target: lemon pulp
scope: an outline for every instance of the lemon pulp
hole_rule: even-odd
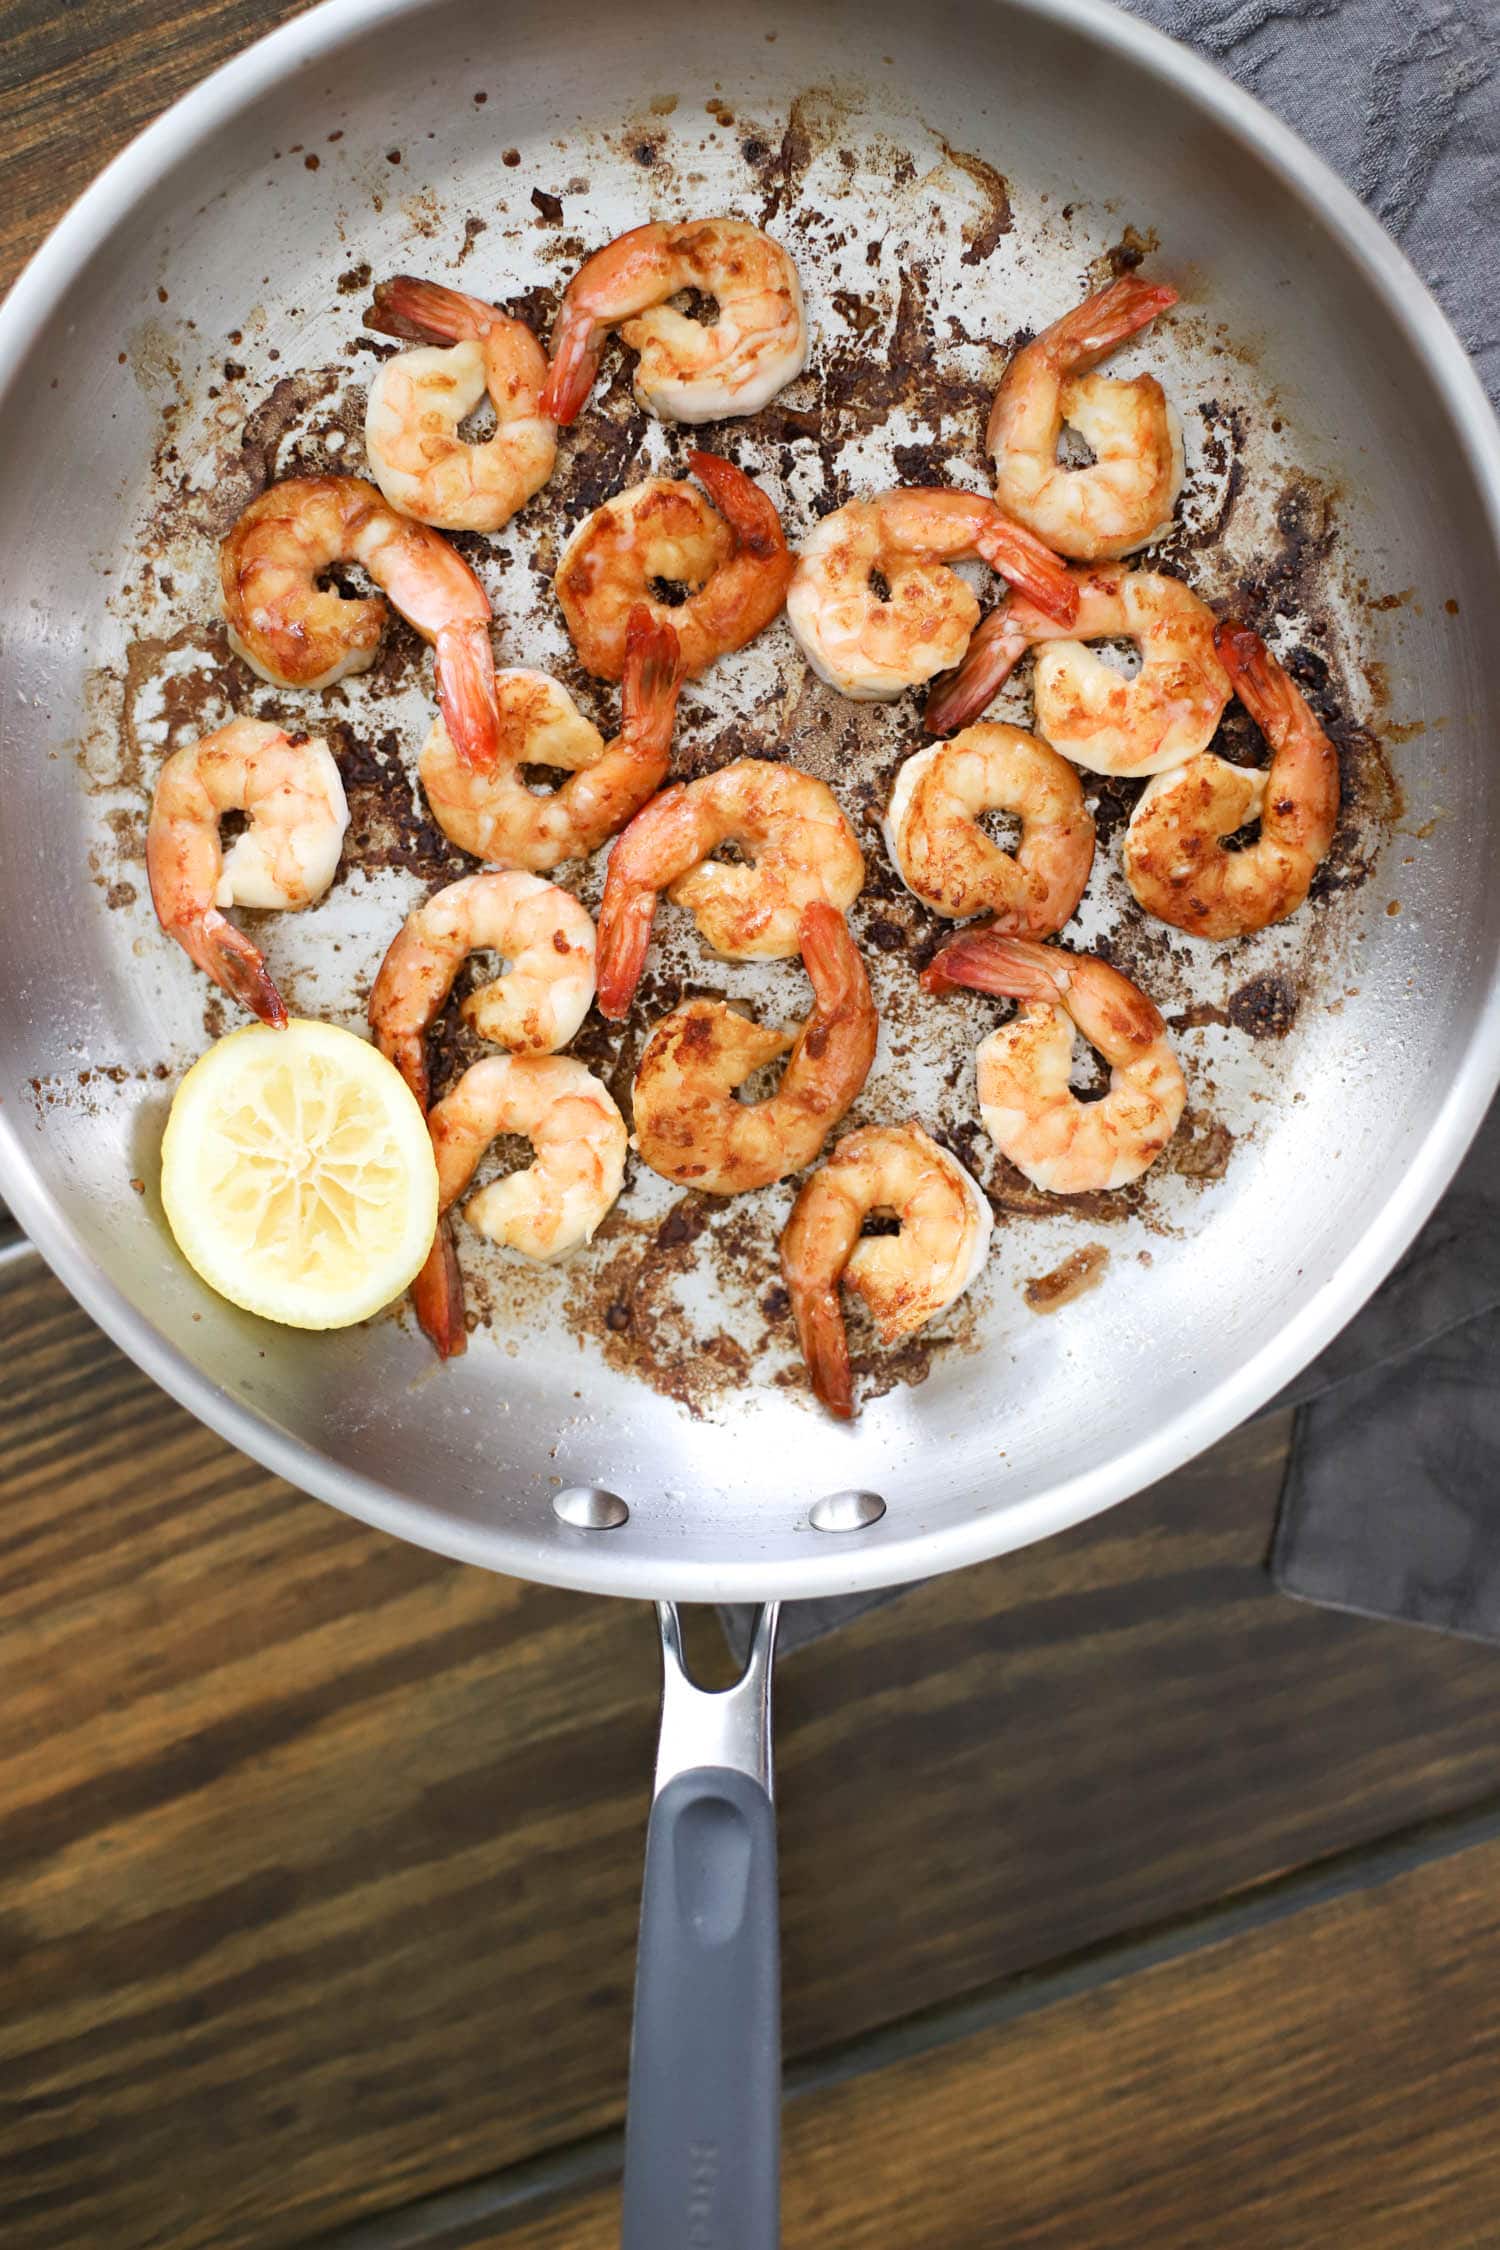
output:
[[[179,1247],[201,1277],[235,1304],[284,1324],[310,1328],[342,1327],[367,1317],[407,1288],[431,1247],[437,1216],[437,1176],[425,1118],[397,1071],[370,1044],[335,1026],[295,1018],[283,1028],[251,1024],[220,1041],[191,1068],[174,1099],[162,1151],[162,1202]]]

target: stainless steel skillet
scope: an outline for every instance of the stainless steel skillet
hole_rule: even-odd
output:
[[[1124,16],[1090,4],[723,10],[581,4],[568,14],[333,0],[202,86],[114,164],[49,242],[0,313],[0,563],[6,792],[0,828],[0,1143],[6,1196],[59,1274],[124,1347],[192,1409],[291,1480],[399,1534],[485,1566],[594,1590],[672,1599],[797,1598],[920,1576],[1025,1543],[1110,1504],[1187,1457],[1252,1409],[1339,1327],[1407,1243],[1456,1163],[1497,1079],[1496,886],[1500,446],[1459,347],[1401,258],[1316,159],[1213,72]],[[564,1294],[504,1300],[462,1367],[437,1376],[397,1324],[316,1342],[269,1333],[203,1296],[164,1241],[148,1187],[170,1070],[203,1044],[202,993],[154,934],[131,857],[146,773],[172,719],[162,680],[206,651],[172,622],[206,614],[219,445],[293,368],[342,365],[356,315],[345,274],[468,259],[470,286],[522,290],[559,278],[564,255],[535,185],[593,242],[642,213],[736,203],[797,241],[824,337],[859,340],[844,298],[885,308],[866,355],[895,364],[902,311],[923,274],[935,309],[933,380],[982,370],[985,343],[1052,309],[1126,226],[1156,236],[1193,309],[1155,363],[1196,404],[1259,401],[1237,424],[1249,469],[1221,561],[1266,586],[1337,521],[1311,639],[1337,647],[1339,695],[1386,736],[1406,814],[1367,801],[1356,860],[1374,863],[1296,931],[1233,965],[1183,946],[1155,966],[1184,1017],[1215,1009],[1259,976],[1295,993],[1296,1023],[1274,1048],[1213,1022],[1184,1035],[1197,1106],[1237,1139],[1221,1177],[1171,1179],[1148,1208],[1111,1223],[1108,1283],[1049,1323],[1024,1313],[1015,1285],[1079,1240],[1079,1221],[1018,1218],[1003,1233],[978,1315],[922,1382],[873,1397],[853,1432],[832,1429],[776,1373],[786,1358],[773,1321],[721,1262],[652,1268],[658,1298],[678,1296],[677,1363],[726,1333],[744,1360],[717,1390],[642,1381]],[[763,1734],[752,1711],[747,1744],[709,1753],[689,1731],[664,1765],[748,1764],[751,1793],[717,1782],[653,1831],[653,1854],[729,1980],[704,2029],[736,2022],[737,1943],[770,1895]],[[349,966],[364,968],[411,882],[385,868],[345,885],[320,926],[343,946],[337,978],[296,957],[292,990],[310,1012],[349,1012]],[[751,2219],[723,2152],[737,2144],[673,2099],[664,2122],[699,2151],[677,2205],[657,2244]],[[885,481],[923,406],[916,384],[879,421],[851,412],[840,461],[851,479]],[[494,581],[510,659],[546,661],[545,619],[531,643],[523,550],[511,542]],[[769,686],[753,672],[706,691],[699,726],[726,725]],[[793,460],[750,452],[797,516],[826,503]],[[846,775],[887,772],[896,737],[872,731],[841,754]],[[721,1856],[740,1867],[744,1915],[736,1924],[712,1875]],[[763,1960],[756,2027],[764,2092],[773,2047]],[[1204,508],[1224,482],[1205,440],[1198,470]],[[303,397],[297,431],[311,443],[321,406]],[[1009,232],[984,167],[1009,182]],[[757,662],[788,668],[772,635]],[[690,2085],[718,2085],[700,2053]]]

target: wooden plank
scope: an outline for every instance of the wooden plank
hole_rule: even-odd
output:
[[[291,1492],[200,1429],[122,1360],[35,1262],[22,1261],[0,1287],[0,1458],[0,1930],[6,1999],[0,2030],[0,2159],[9,2246],[274,2245],[520,2161],[618,2120],[623,2090],[639,1870],[657,1684],[651,1625],[640,1609],[503,1582],[403,1547]],[[1496,1785],[1492,1653],[1327,1615],[1275,1597],[1262,1572],[1285,1433],[1263,1425],[1093,1527],[913,1593],[782,1666],[779,1723],[789,2051],[802,2055],[1428,1814],[1470,1802]]]
[[[1500,1970],[1500,1845],[1490,1843],[1280,1923],[790,2104],[786,2117],[785,2240],[803,2250],[958,2250],[992,2244],[1027,2250],[1111,2250],[1149,2242],[1157,2250],[1329,2250],[1465,2250],[1500,2237],[1500,2149],[1493,2123],[1500,2092],[1500,2031],[1492,2001]],[[446,2227],[428,2238],[433,2250],[614,2250],[618,2192],[609,2187],[568,2202],[531,2221]]]
[[[172,101],[238,50],[311,4],[311,0],[65,0],[15,0],[5,10],[5,35],[0,47],[0,119],[5,135],[5,195],[0,200],[0,289],[7,288],[44,235],[110,158]]]

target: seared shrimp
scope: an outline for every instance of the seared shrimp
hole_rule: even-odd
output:
[[[369,388],[365,430],[366,450],[376,482],[392,506],[428,525],[449,530],[498,531],[551,476],[556,454],[556,424],[539,408],[547,361],[528,327],[483,300],[404,274],[378,285],[366,323],[395,335],[419,340],[426,348],[401,353],[380,365]],[[497,425],[482,443],[461,440],[458,428],[487,392]]]
[[[797,270],[783,247],[753,225],[729,217],[674,224],[652,223],[634,228],[588,259],[569,284],[554,332],[543,410],[565,425],[574,421],[591,388],[607,334],[618,327],[626,344],[639,354],[633,383],[638,404],[661,419],[693,424],[756,412],[802,371],[808,355],[808,335]],[[715,301],[718,317],[708,326],[674,307],[669,300],[689,290]]]
[[[249,505],[220,547],[220,576],[230,644],[261,678],[288,687],[321,688],[372,664],[383,631],[386,606],[377,598],[348,599],[318,586],[319,576],[341,561],[359,561],[403,615],[434,648],[438,698],[453,741],[465,762],[482,767],[494,758],[498,741],[487,596],[468,565],[438,533],[397,513],[371,484],[348,475],[291,478],[271,487]]]
[[[814,1393],[841,1420],[854,1416],[852,1373],[839,1290],[841,1281],[863,1298],[886,1345],[914,1332],[963,1293],[985,1262],[993,1222],[989,1205],[978,1185],[958,1162],[915,1124],[897,1127],[863,1127],[846,1136],[801,1190],[781,1240],[782,1267]],[[898,1234],[861,1239],[862,1222],[875,1213],[893,1214],[901,1223]]]
[[[475,1062],[430,1113],[429,1124],[438,1165],[440,1205],[445,1212],[464,1194],[483,1155],[496,1137],[515,1133],[531,1139],[536,1159],[530,1167],[492,1182],[466,1204],[463,1215],[481,1234],[537,1262],[549,1262],[588,1242],[620,1193],[628,1142],[623,1117],[604,1086],[576,1059],[560,1056],[500,1056]]]
[[[716,953],[731,959],[788,958],[799,950],[802,911],[818,899],[841,911],[851,904],[863,885],[863,859],[853,829],[826,784],[796,768],[743,758],[692,783],[674,785],[657,795],[621,834],[611,849],[598,929],[599,1009],[607,1019],[626,1015],[645,963],[659,891],[692,912],[700,932]],[[723,864],[709,856],[727,842],[738,846],[747,864]]]
[[[982,559],[1066,627],[1076,614],[1077,594],[1069,573],[1055,555],[984,496],[940,488],[897,488],[869,500],[853,501],[822,518],[800,551],[786,599],[788,622],[805,656],[819,677],[854,700],[888,700],[960,660],[980,617],[979,599],[951,565],[960,560]]]
[[[278,727],[254,719],[239,719],[166,757],[157,779],[147,833],[147,867],[152,897],[161,925],[222,988],[270,1025],[284,1025],[287,1012],[257,948],[219,910],[232,905],[299,910],[319,900],[334,879],[349,815],[337,764],[322,739],[294,740]],[[222,854],[217,830],[221,817],[232,810],[246,813],[249,824]]]
[[[544,871],[590,853],[626,824],[659,786],[666,773],[681,676],[677,635],[639,604],[628,623],[620,734],[609,745],[578,709],[565,689],[546,675],[528,670],[504,670],[496,676],[502,751],[490,771],[478,773],[458,759],[442,721],[436,721],[420,754],[419,771],[433,816],[446,835],[463,850],[494,864]],[[570,779],[548,792],[532,788],[520,775],[524,763],[568,770]]]
[[[1054,933],[1072,916],[1086,887],[1094,856],[1095,830],[1076,772],[1062,757],[1018,727],[981,722],[947,742],[931,745],[910,756],[898,772],[884,827],[891,855],[908,887],[936,912],[955,919],[986,912],[1001,928],[1036,938]],[[980,826],[980,815],[997,809],[1020,817],[1021,837],[1013,852],[1002,849]]]
[[[697,677],[719,656],[744,646],[780,613],[794,566],[775,506],[765,493],[729,461],[700,451],[689,455],[690,466],[716,506],[686,482],[653,478],[616,495],[585,519],[569,538],[553,583],[580,661],[596,676],[619,680],[624,666],[628,617],[641,603],[678,633],[685,677]],[[657,581],[688,587],[687,597],[675,608],[654,597]]]
[[[1196,936],[1219,940],[1248,934],[1296,913],[1332,843],[1341,801],[1337,753],[1293,681],[1253,631],[1224,622],[1216,630],[1215,644],[1237,695],[1264,732],[1274,754],[1268,771],[1246,770],[1207,752],[1151,781],[1136,805],[1124,843],[1123,868],[1132,893],[1147,912]],[[1260,821],[1260,838],[1240,851],[1226,852],[1223,840],[1253,820]]]
[[[861,956],[838,910],[817,901],[804,908],[800,924],[801,950],[816,1001],[797,1034],[762,1026],[716,999],[693,999],[679,1005],[656,1027],[642,1057],[632,1092],[636,1145],[648,1166],[675,1183],[726,1196],[767,1185],[811,1164],[865,1083],[875,1054],[878,1020]],[[790,1049],[791,1054],[776,1092],[760,1102],[742,1103],[734,1092],[754,1072]]]
[[[500,955],[504,973],[471,993],[461,1005],[464,1018],[481,1037],[518,1053],[550,1053],[568,1044],[578,1029],[594,997],[595,932],[589,913],[575,897],[534,875],[521,872],[485,872],[449,884],[413,910],[389,946],[371,992],[368,1011],[371,1030],[382,1052],[395,1063],[423,1108],[429,1099],[425,1037],[447,1000],[458,971],[471,953],[485,951]]]
[[[988,423],[987,447],[994,458],[998,503],[1060,553],[1085,561],[1117,559],[1161,536],[1170,523],[1185,475],[1181,431],[1176,411],[1150,374],[1123,381],[1088,372],[1104,357],[1178,301],[1175,289],[1129,276],[1113,282],[1054,323],[1015,355],[1003,376]],[[1058,461],[1058,442],[1065,423],[1081,434],[1095,457],[1088,467],[1071,468]]]
[[[1093,771],[1132,777],[1160,772],[1197,754],[1210,741],[1229,698],[1231,684],[1214,646],[1214,615],[1183,582],[1165,575],[1105,567],[1076,573],[1079,601],[1075,625],[1067,632],[1029,603],[1014,597],[981,624],[958,671],[929,698],[924,721],[936,733],[965,724],[986,707],[1027,648],[1039,645],[1033,680],[1036,731],[1065,756]],[[1140,670],[1130,679],[1082,645],[1090,639],[1130,638],[1140,649]]]
[[[1154,1003],[1119,972],[1098,958],[987,931],[966,932],[939,953],[921,976],[926,990],[943,993],[959,985],[1020,1000],[1018,1015],[984,1039],[976,1053],[979,1106],[984,1125],[998,1149],[1043,1191],[1064,1195],[1118,1188],[1139,1177],[1156,1161],[1176,1130],[1186,1099],[1185,1081]],[[1109,1089],[1100,1101],[1081,1103],[1069,1088],[1075,1027],[1112,1067]]]

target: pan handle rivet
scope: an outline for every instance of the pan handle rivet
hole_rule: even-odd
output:
[[[596,1486],[564,1488],[552,1497],[552,1510],[560,1521],[574,1528],[590,1530],[606,1530],[620,1527],[629,1520],[629,1507],[617,1494]]]
[[[880,1495],[870,1491],[846,1490],[823,1496],[813,1503],[809,1511],[809,1522],[816,1530],[832,1533],[859,1530],[878,1522],[886,1512],[886,1503]]]

